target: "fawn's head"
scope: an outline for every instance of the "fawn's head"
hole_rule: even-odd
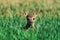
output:
[[[29,21],[34,22],[35,20],[38,15],[38,13],[36,12],[32,14],[24,13],[25,16]]]

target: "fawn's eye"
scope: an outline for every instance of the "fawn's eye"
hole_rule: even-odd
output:
[[[32,19],[35,20],[35,18]]]

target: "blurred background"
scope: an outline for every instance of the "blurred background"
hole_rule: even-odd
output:
[[[0,0],[0,40],[60,40],[60,0]],[[40,16],[36,18],[35,25],[34,24],[35,28],[33,32],[33,28],[31,26],[30,29],[27,31],[22,28],[25,27],[27,23],[27,21],[25,17],[24,16],[24,10],[28,13],[35,13],[33,12],[38,11],[39,15]]]

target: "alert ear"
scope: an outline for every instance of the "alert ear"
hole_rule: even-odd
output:
[[[29,14],[25,12],[24,15],[25,17]]]
[[[37,8],[35,9],[33,14],[38,16],[39,14],[39,9]]]
[[[28,14],[24,9],[24,16],[26,17]]]
[[[36,11],[32,14],[34,15],[38,15],[38,12]]]

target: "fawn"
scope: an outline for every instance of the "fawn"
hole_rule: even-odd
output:
[[[27,23],[25,27],[23,28],[25,29],[29,29],[29,28],[31,25],[34,29],[34,24],[35,20],[38,15],[38,13],[36,12],[32,14],[24,13],[25,18],[26,16],[27,22]]]

